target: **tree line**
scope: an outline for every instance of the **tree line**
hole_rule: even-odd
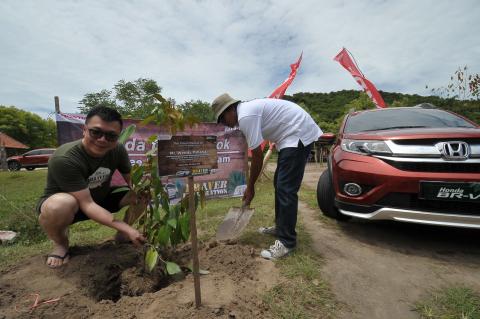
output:
[[[305,108],[319,125],[324,132],[337,132],[345,115],[352,110],[357,110],[374,109],[375,106],[368,96],[363,92],[354,90],[344,90],[340,91],[327,93],[296,93],[291,96],[285,96],[284,98],[295,102]],[[412,106],[424,103],[429,103],[441,109],[452,111],[469,119],[479,124],[480,122],[480,100],[460,100],[452,97],[446,98],[438,96],[425,96],[379,91],[388,107]]]
[[[57,147],[56,128],[55,120],[50,119],[44,119],[33,113],[19,109],[13,106],[8,106],[10,107],[0,105],[0,132],[4,133],[31,148],[53,147]]]
[[[388,107],[412,106],[424,103],[430,103],[442,109],[450,110],[480,124],[480,76],[476,74],[469,74],[466,66],[458,69],[450,79],[450,83],[444,87],[430,89],[433,95],[425,96],[379,91]],[[162,89],[154,79],[140,78],[133,81],[120,80],[110,89],[104,89],[97,92],[87,93],[79,102],[78,112],[86,114],[93,107],[101,105],[117,109],[121,115],[127,118],[145,119],[156,107],[154,94],[160,94]],[[374,109],[375,105],[365,93],[355,90],[344,90],[336,92],[320,93],[299,92],[292,95],[286,95],[284,99],[296,102],[308,111],[324,132],[337,132],[345,115],[352,110]],[[0,131],[33,148],[57,146],[55,122],[51,119],[46,120],[35,114],[10,106],[0,106]],[[170,99],[173,105],[187,116],[194,116],[201,122],[213,122],[215,118],[208,101],[192,100],[177,105],[174,99]]]

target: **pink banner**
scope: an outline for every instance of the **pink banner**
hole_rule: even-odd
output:
[[[184,132],[179,132],[175,135],[186,136],[194,135],[199,136],[213,135],[217,136],[217,158],[218,168],[212,170],[212,174],[195,177],[195,185],[196,189],[203,187],[208,198],[223,197],[233,197],[242,196],[246,186],[246,141],[242,133],[238,129],[234,130],[215,123],[201,123],[191,128],[186,128]],[[132,164],[142,164],[146,159],[145,153],[152,149],[152,144],[147,141],[151,135],[156,135],[161,139],[169,138],[167,130],[152,124],[144,126],[139,125],[140,120],[124,119],[124,128],[131,124],[136,124],[136,132],[124,143]],[[58,141],[59,145],[82,138],[85,115],[60,113],[56,115]],[[182,196],[186,188],[186,178],[164,177],[162,181],[173,202]],[[120,174],[116,172],[111,184],[118,185],[124,183]]]
[[[357,67],[352,60],[347,50],[344,48],[335,56],[334,60],[340,63],[345,69],[349,71],[359,85],[364,89],[367,94],[373,101],[377,108],[383,108],[387,107],[382,97],[373,84],[373,83],[368,80]]]

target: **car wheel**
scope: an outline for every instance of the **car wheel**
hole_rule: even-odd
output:
[[[21,169],[21,166],[19,162],[15,161],[10,161],[12,162],[8,162],[8,169],[11,171],[17,171]]]
[[[26,167],[26,171],[27,170],[31,171],[35,169],[35,167]]]
[[[317,201],[320,208],[324,215],[331,218],[338,220],[347,220],[351,217],[341,214],[335,206],[334,203],[335,195],[331,175],[328,169],[322,173],[318,182],[317,189]]]

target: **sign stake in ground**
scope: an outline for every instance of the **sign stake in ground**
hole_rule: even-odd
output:
[[[197,310],[201,305],[201,295],[197,236],[195,202],[194,176],[210,174],[211,170],[217,168],[217,163],[216,136],[173,136],[169,140],[158,140],[157,144],[158,150],[158,164],[159,176],[165,176],[188,177],[188,187],[190,222],[190,233],[192,244],[192,270],[194,279],[195,303]]]
[[[201,305],[201,291],[200,287],[199,264],[198,252],[197,235],[196,223],[195,208],[194,181],[193,176],[188,176],[189,200],[190,222],[191,237],[192,243],[192,261],[194,282],[195,298],[195,303],[197,310]]]

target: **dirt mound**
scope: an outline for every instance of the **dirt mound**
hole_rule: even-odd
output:
[[[38,256],[25,260],[24,263],[2,274],[0,281],[0,318],[106,318],[210,318],[227,317],[231,318],[270,317],[259,295],[279,282],[280,278],[278,272],[273,263],[257,257],[259,253],[251,247],[238,245],[224,245],[211,242],[203,246],[199,251],[200,267],[210,273],[201,276],[202,306],[199,310],[194,307],[194,297],[193,276],[189,273],[183,276],[167,277],[159,270],[150,275],[143,275],[141,266],[142,252],[130,245],[108,242],[98,246],[72,247],[72,260],[63,268],[52,270],[44,265],[44,257]],[[184,266],[189,265],[190,246],[184,246],[170,256],[175,261]],[[38,294],[40,302],[61,298],[57,301],[42,304],[31,312],[29,308],[36,298],[30,294]]]

